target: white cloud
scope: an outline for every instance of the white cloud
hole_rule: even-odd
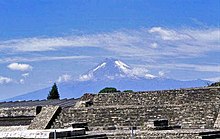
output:
[[[22,74],[23,77],[26,78],[29,76],[29,73],[26,73]]]
[[[32,66],[31,66],[28,64],[22,64],[16,63],[12,63],[7,66],[7,67],[12,70],[26,71],[32,70]]]
[[[148,78],[153,78],[157,77],[157,76],[150,74],[145,74],[145,76],[143,77]]]
[[[148,28],[135,30],[121,30],[112,32],[70,36],[63,37],[39,38],[28,38],[4,41],[0,41],[0,51],[6,50],[10,52],[18,53],[23,52],[28,53],[34,51],[57,51],[61,49],[80,47],[82,48],[93,47],[110,52],[114,56],[126,58],[129,58],[133,60],[138,60],[140,59],[146,62],[153,62],[156,64],[152,66],[158,66],[175,69],[180,68],[180,69],[184,68],[199,71],[208,71],[219,72],[218,66],[211,64],[217,64],[216,60],[212,62],[210,52],[216,53],[220,52],[220,28],[214,28],[202,29],[184,28],[174,29],[159,27]],[[8,57],[0,59],[0,63],[17,62],[29,62],[36,61],[57,60],[76,59],[91,58],[87,56],[54,56],[49,57]],[[196,58],[205,57],[206,55],[209,59],[209,65],[196,65],[196,67],[191,67],[194,65],[182,65],[181,61],[178,61],[178,59],[187,58],[192,61]],[[163,64],[169,60],[173,59],[173,58],[177,59],[170,66]],[[91,78],[90,76],[86,77],[81,77],[82,81]],[[91,53],[91,57],[96,56]],[[102,56],[107,56],[104,52]]]
[[[193,38],[199,41],[204,42],[219,42],[220,40],[219,41],[220,37],[220,29],[218,28],[219,29],[214,29],[198,30],[184,30],[181,32],[188,34],[192,34],[190,35],[194,37]]]
[[[64,37],[44,38],[31,38],[17,39],[5,41],[0,42],[0,49],[11,49],[17,51],[31,52],[32,51],[53,51],[59,49],[57,48],[80,47],[106,47],[118,45],[128,45],[132,43],[132,42],[136,42],[138,38],[134,35],[129,35],[130,32],[113,32],[111,33],[103,33],[90,35],[74,36]]]
[[[134,68],[132,68],[126,73],[130,76],[139,77],[143,77],[149,79],[149,78],[153,78],[158,77],[154,75],[149,73],[149,70],[144,66],[134,66]]]
[[[65,82],[72,80],[72,76],[67,74],[66,74],[59,76],[57,80],[58,83]]]
[[[28,38],[12,40],[4,41],[0,41],[0,51],[3,50],[19,52],[21,51],[25,52],[36,51],[53,51],[61,49],[59,48],[88,47],[97,47],[109,51],[113,52],[119,56],[131,56],[150,57],[155,58],[167,56],[189,57],[196,56],[209,52],[213,52],[220,51],[220,32],[220,28],[200,29],[189,29],[185,28],[181,29],[171,29],[159,27],[154,27],[149,29],[129,30],[125,30],[106,33],[100,33],[87,35],[71,36],[63,37],[41,38]],[[47,57],[40,57],[40,60],[34,58],[29,60],[32,61],[46,60]],[[51,60],[56,59],[64,59],[68,57],[52,57]],[[15,61],[20,58],[9,59],[8,57],[7,61]],[[159,45],[157,44],[161,44],[159,49],[154,49]],[[74,59],[74,55],[73,57],[69,57],[70,59]],[[0,60],[1,63],[4,60]],[[28,61],[28,58],[25,60]]]
[[[155,33],[159,34],[162,39],[165,40],[177,40],[188,39],[192,38],[188,35],[186,34],[179,33],[173,30],[161,28],[162,27],[154,27],[150,29],[149,28],[149,33]]]
[[[214,82],[220,82],[220,77],[210,77],[212,78],[207,78],[204,80],[208,80]]]
[[[29,73],[26,73],[22,74],[23,79],[22,77],[18,82],[17,80],[17,83],[24,84],[25,83],[25,79],[29,76]]]
[[[13,82],[13,79],[12,79],[8,77],[6,77],[0,76],[0,84],[7,84]]]
[[[164,64],[150,65],[149,63],[148,67],[152,68],[163,69],[177,69],[184,70],[188,69],[186,70],[191,70],[203,72],[218,72],[216,73],[220,72],[220,65],[211,65],[205,64],[207,65],[203,64],[204,65],[196,64],[191,64],[177,63],[173,63],[171,64]]]
[[[211,72],[220,72],[220,65],[204,65],[190,64],[175,64],[175,67],[184,68],[190,68],[196,71]]]
[[[92,79],[93,75],[94,74],[84,74],[86,75],[82,75],[79,77],[79,81],[87,81],[91,79]]]
[[[154,42],[155,43],[151,43],[150,46],[153,48],[157,48],[158,46],[158,44]]]
[[[165,72],[161,71],[158,72],[158,73],[160,77],[161,77],[165,76]]]
[[[19,82],[20,84],[24,84],[24,79],[20,79]]]
[[[11,83],[20,84],[24,84],[25,80],[26,79],[22,79],[16,80],[8,77],[0,76],[0,84],[7,84]]]
[[[48,56],[44,57],[31,57],[27,58],[23,57],[16,57],[4,58],[0,59],[0,63],[16,62],[31,62],[46,61],[61,60],[71,60],[76,59],[76,60],[80,59],[91,58],[91,56]]]

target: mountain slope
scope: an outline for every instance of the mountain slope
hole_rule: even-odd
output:
[[[61,98],[73,98],[71,97],[77,98],[81,96],[85,93],[96,93],[105,87],[115,87],[121,91],[126,90],[142,91],[147,90],[153,90],[176,89],[181,88],[198,87],[207,85],[208,81],[203,80],[183,81],[157,77],[153,75],[148,73],[141,75],[132,71],[134,69],[129,66],[121,61],[116,59],[105,59],[105,60],[90,70],[86,73],[80,76],[79,81],[74,81],[58,84],[58,86]],[[21,100],[42,99],[46,99],[50,88],[45,88],[40,90],[29,93],[9,99],[7,100]]]

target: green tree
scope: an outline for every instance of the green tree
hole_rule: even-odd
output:
[[[210,85],[208,86],[220,86],[220,82],[217,82],[213,83]]]
[[[48,95],[47,99],[49,100],[50,99],[59,99],[60,98],[58,90],[56,83],[53,84],[55,85],[53,85],[51,90]]]
[[[99,91],[99,93],[110,93],[119,92],[121,91],[116,89],[116,88],[111,87],[107,87]]]
[[[132,90],[124,90],[123,92],[131,93],[135,91]]]

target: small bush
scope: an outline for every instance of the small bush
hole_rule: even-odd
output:
[[[99,93],[110,93],[119,92],[121,91],[116,89],[116,88],[111,87],[107,87],[99,91]]]
[[[210,85],[208,86],[220,86],[220,82],[217,82],[213,83]]]
[[[131,93],[135,91],[132,90],[124,90],[123,92]]]

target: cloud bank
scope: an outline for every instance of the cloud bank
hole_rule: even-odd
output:
[[[198,64],[193,63],[193,58],[208,57],[209,61],[213,57],[210,53],[220,52],[220,28],[209,28],[203,29],[185,28],[173,29],[161,27],[153,27],[151,28],[147,28],[132,30],[120,30],[112,32],[78,35],[74,35],[62,37],[48,37],[44,38],[40,37],[29,38],[0,41],[0,52],[4,51],[16,53],[25,53],[51,51],[59,51],[60,49],[81,48],[85,48],[92,47],[111,52],[115,56],[134,60],[141,59],[148,63],[157,63],[154,65],[148,65],[151,67],[170,69],[189,69],[202,72],[219,72],[220,66],[216,60],[207,62],[203,65],[198,63]],[[56,60],[79,59],[86,59],[98,56],[92,54],[89,56],[48,56],[34,57],[36,56],[28,57],[8,57],[0,58],[0,63],[13,62],[12,65],[8,66],[11,70],[18,70],[25,71],[31,69],[30,65],[20,65],[16,62],[24,62],[43,61]],[[161,63],[162,61],[166,62],[171,59],[175,59],[175,62],[167,64]],[[188,59],[191,63],[185,63],[176,59]],[[163,72],[158,75],[164,76]],[[105,54],[100,56],[106,56]],[[90,77],[84,77],[85,79]]]
[[[58,50],[62,48],[87,47],[96,47],[100,48],[117,53],[118,55],[143,56],[149,55],[151,56],[160,57],[165,55],[172,56],[194,56],[208,52],[213,51],[220,51],[220,45],[219,47],[220,39],[220,28],[200,29],[171,29],[159,27],[151,27],[153,28],[148,28],[136,30],[126,30],[118,31],[107,33],[102,33],[86,35],[72,36],[63,37],[41,38],[29,38],[10,40],[0,42],[0,51],[5,51],[3,50],[19,52],[48,51],[54,51]]]

